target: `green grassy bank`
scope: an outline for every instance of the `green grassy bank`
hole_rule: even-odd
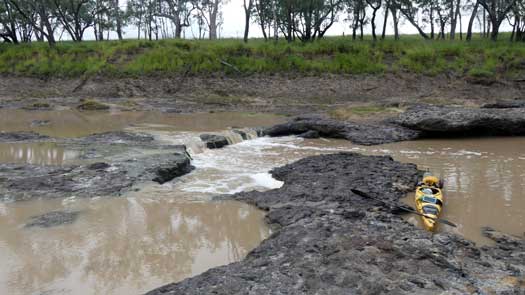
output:
[[[426,41],[416,37],[404,36],[400,41],[388,40],[373,42],[369,40],[361,41],[354,41],[346,37],[333,37],[311,43],[266,42],[262,40],[251,40],[247,45],[238,40],[200,41],[181,40],[84,42],[80,43],[66,42],[59,43],[54,49],[39,43],[17,45],[0,44],[0,74],[26,76],[78,77],[85,75],[91,75],[131,77],[143,75],[177,75],[181,73],[200,74],[220,73],[233,74],[239,71],[245,74],[263,73],[267,74],[284,73],[318,74],[323,73],[358,74],[373,74],[407,72],[429,75],[448,74],[481,78],[525,78],[525,44],[505,41],[493,42],[485,40],[475,40],[469,43],[462,41]]]

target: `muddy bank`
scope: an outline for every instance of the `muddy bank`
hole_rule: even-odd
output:
[[[132,189],[135,184],[153,181],[161,184],[172,180],[177,177],[189,173],[193,168],[184,145],[161,145],[150,136],[145,134],[124,132],[109,132],[80,138],[66,139],[49,138],[49,140],[65,149],[78,152],[83,163],[78,165],[50,166],[15,164],[0,164],[0,201],[18,201],[36,198],[50,198],[118,196]],[[17,133],[11,133],[16,138]]]
[[[414,165],[397,163],[388,157],[373,157],[350,153],[343,153],[307,158],[287,166],[273,170],[274,177],[285,182],[282,188],[266,192],[253,192],[236,194],[231,198],[254,204],[261,209],[268,210],[267,221],[278,230],[247,256],[243,261],[209,270],[202,275],[156,289],[148,294],[318,294],[431,294],[447,292],[454,294],[481,293],[519,294],[524,289],[525,257],[521,254],[525,244],[522,239],[506,235],[487,229],[486,234],[498,243],[495,247],[476,248],[472,243],[456,235],[443,233],[433,235],[409,224],[372,200],[362,198],[351,193],[349,188],[358,188],[391,201],[396,202],[415,186],[418,172]]]
[[[80,99],[96,98],[102,102],[129,109],[158,110],[177,112],[236,110],[298,114],[317,111],[322,107],[329,105],[343,105],[349,103],[378,103],[393,104],[406,103],[475,104],[490,103],[500,100],[524,99],[525,83],[513,81],[496,81],[489,86],[480,84],[475,81],[445,76],[430,77],[405,73],[372,76],[362,75],[326,75],[314,76],[292,75],[208,76],[153,77],[127,78],[92,77],[79,79],[45,79],[17,77],[0,77],[0,107],[36,109],[47,109],[65,106],[70,107],[77,107]],[[283,109],[283,105],[291,107]]]

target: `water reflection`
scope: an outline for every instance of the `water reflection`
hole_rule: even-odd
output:
[[[74,159],[77,159],[80,155],[80,151],[68,150],[64,149],[64,148],[53,143],[0,143],[0,163],[21,164],[44,165],[62,165]]]
[[[234,202],[178,202],[168,199],[111,198],[113,199],[81,200],[66,202],[53,200],[5,204],[0,212],[0,256],[3,263],[0,279],[0,294],[24,294],[36,292],[63,290],[65,294],[120,294],[141,292],[200,273],[212,267],[240,260],[270,233],[263,223],[263,213],[247,205]],[[63,208],[83,211],[75,224],[48,229],[23,229],[19,228],[33,215]]]

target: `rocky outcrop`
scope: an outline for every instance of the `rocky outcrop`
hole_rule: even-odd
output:
[[[91,164],[83,165],[68,165],[61,167],[12,164],[0,164],[0,201],[18,201],[39,198],[83,197],[118,196],[128,191],[136,184],[153,181],[162,184],[190,172],[193,168],[185,146],[161,145],[148,135],[138,133],[120,132],[109,132],[76,139],[53,139],[56,143],[69,150],[76,150],[82,153],[81,159]]]
[[[503,109],[487,109],[426,106],[418,106],[409,109],[390,122],[392,122],[403,127],[421,132],[421,136],[426,137],[442,137],[468,136],[515,135],[525,135],[525,108]]]
[[[58,226],[61,225],[70,224],[74,222],[78,217],[81,211],[54,211],[50,212],[40,215],[31,217],[29,222],[25,226],[26,228],[37,227],[41,227],[45,228]]]
[[[210,149],[219,149],[224,147],[230,144],[228,140],[225,136],[220,135],[208,134],[203,134],[201,135],[200,136],[201,140],[205,143],[207,148]]]
[[[371,145],[388,143],[415,139],[419,137],[420,133],[416,131],[396,125],[387,123],[379,123],[373,124],[334,120],[321,116],[302,116],[285,123],[273,126],[264,130],[262,134],[274,137],[278,136],[299,135],[310,135],[315,132],[322,137],[347,139],[357,144],[367,145]]]
[[[307,158],[273,171],[274,177],[285,182],[282,188],[265,192],[251,192],[234,195],[233,199],[248,202],[268,211],[267,220],[276,230],[273,235],[251,252],[243,261],[212,269],[198,276],[151,291],[148,295],[171,294],[450,294],[518,294],[523,291],[523,272],[525,264],[522,244],[505,243],[502,250],[500,246],[480,248],[458,236],[446,233],[432,234],[407,223],[386,208],[370,199],[365,199],[353,194],[349,189],[357,188],[395,203],[414,186],[418,173],[414,165],[397,163],[388,157],[373,157],[350,153],[344,153]]]
[[[160,184],[168,182],[178,177],[186,174],[192,171],[195,167],[191,166],[190,158],[186,157],[175,157],[169,162],[163,163],[159,166],[154,168],[156,177],[152,180]]]
[[[29,141],[33,141],[49,139],[49,137],[44,135],[39,134],[34,132],[0,132],[0,142],[12,142]]]

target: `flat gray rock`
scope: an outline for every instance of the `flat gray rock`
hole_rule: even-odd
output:
[[[424,106],[417,106],[410,109],[390,121],[400,126],[421,132],[423,137],[443,137],[466,136],[508,136],[525,135],[525,108],[494,109],[484,108],[467,108]]]
[[[252,251],[240,262],[212,269],[198,276],[161,287],[148,293],[149,295],[186,294],[408,294],[519,294],[523,291],[522,276],[525,269],[524,243],[522,239],[510,238],[487,230],[487,235],[496,238],[497,246],[480,248],[459,236],[447,233],[432,234],[410,224],[373,200],[354,195],[349,189],[356,188],[395,203],[414,187],[419,173],[414,165],[395,162],[390,157],[366,156],[353,153],[342,153],[307,158],[272,171],[275,178],[285,182],[282,188],[265,192],[252,192],[236,194],[233,199],[250,203],[268,212],[266,219],[275,230],[273,234]]]

